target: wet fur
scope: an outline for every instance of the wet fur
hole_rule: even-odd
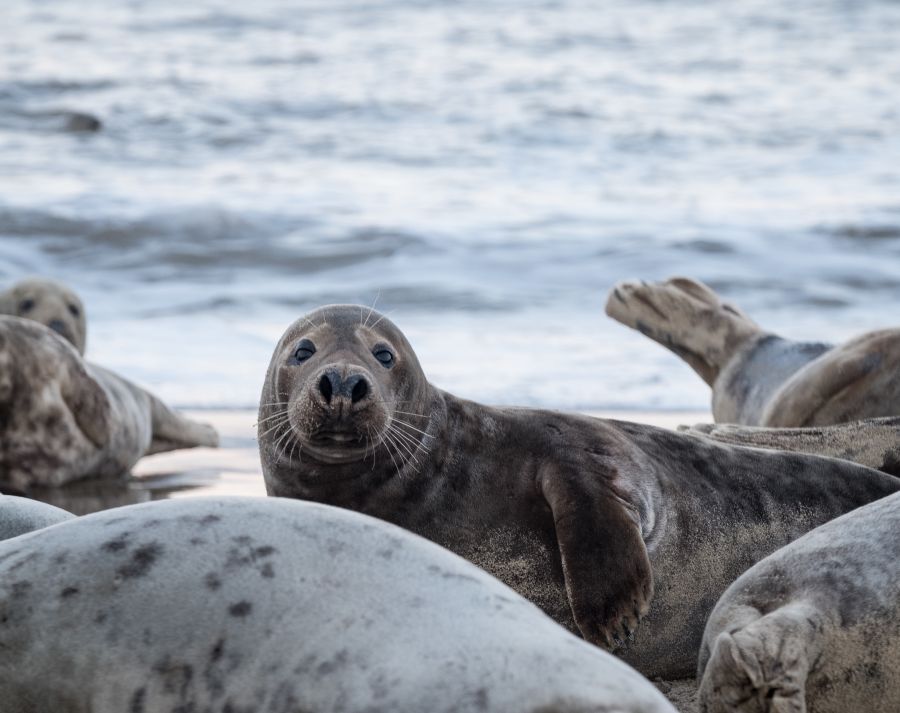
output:
[[[58,486],[84,477],[113,478],[125,475],[141,456],[158,449],[216,444],[217,436],[211,427],[190,421],[170,410],[149,393],[111,372],[83,360],[71,345],[47,328],[31,320],[2,316],[0,320],[0,482],[4,488],[24,493],[34,486]]]
[[[592,643],[607,645],[624,640],[637,628],[633,642],[621,648],[622,657],[648,676],[678,677],[693,674],[706,617],[725,588],[747,567],[815,526],[852,509],[900,489],[900,480],[845,461],[723,445],[705,438],[647,426],[542,410],[493,408],[452,396],[428,384],[403,333],[380,315],[376,335],[363,327],[359,307],[333,306],[307,316],[290,327],[275,350],[261,398],[259,446],[268,493],[317,501],[365,512],[423,535],[486,569]],[[409,433],[421,447],[417,464],[381,443],[360,460],[328,464],[302,448],[295,454],[296,431],[286,433],[264,428],[287,400],[290,413],[306,409],[305,388],[322,364],[346,359],[348,353],[370,372],[382,403],[406,402],[404,410],[420,414]],[[403,370],[399,379],[365,361],[366,350],[358,345],[380,340],[396,345]],[[319,351],[320,363],[299,367],[285,363],[293,344],[304,335],[329,345]]]
[[[836,713],[863,711],[870,713],[894,713],[900,700],[900,597],[897,589],[900,573],[900,494],[882,499],[824,525],[767,557],[742,575],[721,597],[707,624],[699,659],[700,709],[705,713]]]
[[[829,425],[848,421],[900,414],[900,380],[894,378],[900,369],[900,328],[869,332],[838,346],[825,343],[791,341],[763,330],[738,309],[720,299],[709,287],[688,278],[674,278],[660,283],[625,282],[615,285],[608,298],[605,312],[614,319],[637,330],[681,356],[712,389],[712,409],[715,422],[776,427],[799,427]]]

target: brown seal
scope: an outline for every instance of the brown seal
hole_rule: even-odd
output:
[[[476,563],[543,608],[551,616],[597,645],[623,644],[623,658],[648,676],[679,677],[693,674],[707,614],[726,587],[751,564],[823,522],[900,489],[899,479],[846,461],[721,444],[702,437],[648,426],[543,410],[494,408],[458,398],[429,384],[403,332],[383,316],[358,306],[329,306],[291,324],[274,351],[262,392],[258,441],[268,493],[323,502],[365,512],[419,533]]]
[[[611,290],[606,307],[607,315],[655,340],[684,359],[712,389],[712,409],[715,422],[776,427],[820,426],[868,418],[900,415],[900,380],[895,378],[900,366],[900,329],[887,329],[869,332],[840,345],[792,341],[766,331],[732,305],[721,300],[708,286],[689,278],[678,277],[659,283],[621,282]]]
[[[150,393],[112,372],[83,360],[71,345],[38,322],[0,315],[0,483],[8,490],[27,492],[35,486],[59,486],[71,481],[90,477],[111,478],[126,474],[139,458],[147,454],[187,447],[218,445],[218,436],[212,427],[188,419],[172,410]]]

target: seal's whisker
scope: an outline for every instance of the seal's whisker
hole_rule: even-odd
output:
[[[388,428],[396,435],[409,445],[425,453],[429,453],[429,450],[423,443],[407,433],[401,431],[392,424]]]
[[[263,437],[269,433],[279,428],[289,422],[289,419],[286,415],[282,420],[278,421],[275,425],[270,427],[265,431],[257,436],[258,439]]]
[[[377,302],[380,297],[380,290],[379,290],[369,310],[369,312],[362,326],[367,326],[369,319],[373,313],[375,306]]]
[[[382,315],[372,324],[370,328],[374,329],[374,328],[379,322],[387,317],[395,311],[396,310],[392,310],[391,312],[386,313]]]
[[[394,413],[419,417],[427,417],[427,415],[425,414],[409,412],[402,411],[398,410],[394,410],[393,413]]]
[[[416,459],[414,450],[398,436],[398,432],[394,431],[389,426],[388,430],[397,437],[397,443],[403,448],[404,452],[408,454],[409,458],[418,465],[418,460]]]
[[[389,433],[386,431],[383,432],[383,436],[386,449],[394,464],[397,472],[398,477],[402,478],[401,467],[398,465],[389,445],[393,443]]]
[[[284,416],[288,414],[288,409],[286,408],[262,419],[258,419],[254,426],[258,426],[280,416]]]
[[[418,432],[429,438],[435,438],[432,435],[416,427],[409,423],[397,418],[393,418],[392,422],[406,427]]]

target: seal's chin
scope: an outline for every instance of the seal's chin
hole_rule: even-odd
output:
[[[331,464],[344,464],[359,461],[371,456],[373,451],[380,443],[380,439],[373,440],[353,431],[341,430],[321,429],[312,434],[298,434],[298,439],[301,444],[303,453],[311,456],[321,462]]]

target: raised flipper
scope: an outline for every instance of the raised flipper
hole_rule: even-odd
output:
[[[774,428],[742,426],[731,424],[696,424],[692,426],[679,426],[680,431],[702,434],[716,441],[746,446],[806,453],[844,459],[894,475],[900,476],[900,416],[868,419],[824,427],[802,428]]]
[[[568,599],[577,625],[583,637],[592,644],[613,648],[629,639],[648,608],[653,590],[652,572],[647,551],[641,535],[637,513],[615,491],[612,485],[592,483],[590,487],[575,475],[551,470],[541,478],[541,489],[553,515]]]
[[[152,440],[146,455],[173,450],[202,446],[209,447],[217,447],[219,443],[218,432],[210,425],[197,422],[189,419],[179,414],[167,406],[155,396],[148,394],[151,408],[152,424]]]
[[[794,427],[828,425],[866,418],[900,414],[900,380],[896,377],[900,369],[900,328],[868,333],[832,349],[800,369],[779,388],[767,405],[762,415],[761,425],[775,427]]]
[[[714,640],[708,662],[704,666],[701,661],[699,701],[701,713],[806,713],[805,693],[807,676],[821,652],[820,615],[814,607],[803,602],[793,602],[735,630],[721,632]]]
[[[709,287],[689,278],[675,277],[660,283],[634,282],[621,282],[614,286],[607,299],[606,312],[612,318],[639,331],[672,351],[688,363],[706,383],[712,386],[720,371],[743,343],[764,333],[761,328],[736,308],[722,301]]]

